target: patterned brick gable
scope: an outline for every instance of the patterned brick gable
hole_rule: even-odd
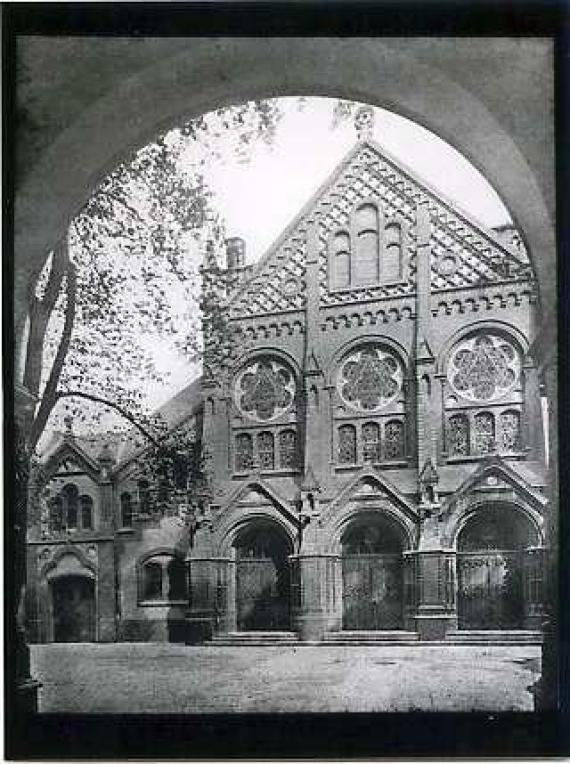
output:
[[[517,249],[506,246],[494,233],[485,229],[398,163],[370,140],[358,143],[257,265],[252,277],[230,298],[230,317],[235,318],[300,310],[304,308],[305,240],[308,223],[318,215],[320,223],[321,256],[320,265],[321,305],[328,306],[388,298],[408,297],[415,293],[415,226],[416,204],[426,201],[432,222],[431,245],[432,254],[431,287],[433,292],[473,287],[495,282],[528,281],[530,275],[528,259],[522,243]],[[357,205],[377,200],[386,218],[397,218],[407,230],[403,243],[403,276],[400,282],[329,291],[327,244],[331,235],[337,230],[348,228],[351,214]]]

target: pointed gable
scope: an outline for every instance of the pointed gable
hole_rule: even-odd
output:
[[[303,310],[305,302],[305,240],[308,223],[318,215],[320,223],[321,256],[319,266],[322,305],[334,305],[368,299],[404,297],[415,292],[415,215],[418,202],[426,200],[431,222],[431,243],[432,257],[431,280],[432,291],[471,287],[494,281],[527,280],[529,267],[526,257],[510,248],[492,232],[485,229],[468,215],[405,168],[372,141],[363,141],[356,145],[268,251],[256,267],[252,276],[230,299],[230,314],[231,318]],[[350,231],[352,215],[355,208],[372,200],[378,203],[386,220],[398,221],[405,233],[402,242],[402,275],[399,281],[329,291],[327,248],[335,232]]]

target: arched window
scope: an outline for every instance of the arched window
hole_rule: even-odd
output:
[[[279,438],[279,467],[285,469],[295,468],[297,465],[297,443],[295,430],[290,429],[280,431]]]
[[[50,501],[49,516],[49,525],[51,533],[57,533],[62,531],[64,527],[63,508],[63,502],[61,496],[56,496]]]
[[[79,494],[77,486],[74,484],[68,484],[63,488],[64,514],[64,520],[68,530],[72,530],[77,529],[78,523],[78,510]]]
[[[474,435],[473,450],[475,454],[485,454],[492,453],[495,449],[495,422],[494,415],[489,412],[480,412],[474,418]]]
[[[500,447],[501,451],[510,452],[519,452],[521,449],[521,439],[520,416],[519,412],[515,410],[501,412],[500,419]]]
[[[91,497],[83,494],[80,498],[81,514],[81,525],[84,530],[91,530],[93,527],[93,501]]]
[[[356,429],[353,425],[347,424],[339,427],[338,432],[338,461],[342,464],[352,464],[356,463],[357,454],[356,453]]]
[[[387,422],[384,428],[384,458],[387,460],[394,460],[405,458],[404,435],[404,427],[403,422],[396,420],[392,420]]]
[[[469,421],[467,416],[463,414],[456,414],[449,417],[447,431],[447,448],[450,456],[465,456],[469,455],[469,445],[470,441],[469,432]]]
[[[170,553],[164,553],[156,554],[146,559],[140,568],[139,596],[141,600],[146,601],[163,603],[185,601],[187,597],[186,573],[184,561]]]
[[[252,469],[253,465],[253,444],[251,436],[245,432],[237,436],[236,441],[235,468],[239,472],[243,472]]]
[[[353,269],[355,285],[374,284],[379,282],[379,248],[378,225],[378,210],[374,204],[366,203],[357,208],[354,217],[356,236],[355,261]]]
[[[381,458],[380,443],[380,428],[378,424],[374,422],[369,422],[364,424],[362,428],[363,448],[363,457],[364,461],[373,462],[379,462]]]
[[[274,469],[275,465],[274,444],[274,440],[273,435],[269,432],[260,432],[257,437],[257,442],[259,465],[261,469],[270,470]]]
[[[147,561],[143,567],[143,583],[142,598],[145,600],[152,600],[163,599],[162,586],[162,581],[163,571],[161,562]]]
[[[142,514],[148,514],[150,511],[150,502],[149,485],[147,481],[143,479],[137,481],[138,502],[139,508],[139,512]]]
[[[350,239],[348,233],[344,232],[337,232],[333,238],[330,265],[332,270],[331,279],[333,288],[342,288],[350,286]]]
[[[132,527],[133,521],[133,512],[131,496],[128,492],[122,493],[120,498],[121,512],[121,523],[122,527],[127,528]]]
[[[391,222],[385,228],[384,252],[383,256],[381,277],[383,281],[387,282],[400,280],[401,276],[402,233],[400,224],[396,222]]]

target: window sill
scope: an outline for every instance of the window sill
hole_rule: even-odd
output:
[[[447,464],[474,463],[492,457],[499,457],[503,459],[523,460],[526,459],[526,452],[493,452],[491,453],[476,455],[454,456],[444,457]]]
[[[117,533],[121,535],[130,535],[134,534],[135,530],[134,527],[124,526],[117,529]]]
[[[369,466],[374,468],[387,469],[391,469],[406,468],[410,466],[407,460],[386,460],[388,461],[374,462],[362,462],[351,464],[333,464],[334,471],[349,471],[361,469],[364,466]]]
[[[235,479],[241,480],[249,478],[253,476],[259,475],[263,477],[277,477],[294,476],[300,474],[300,470],[297,468],[289,468],[287,469],[263,470],[253,470],[245,472],[234,472],[232,476]]]
[[[185,599],[169,600],[161,600],[143,600],[138,602],[138,607],[174,607],[187,606],[189,601]]]

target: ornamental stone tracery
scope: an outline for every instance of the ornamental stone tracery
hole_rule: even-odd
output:
[[[236,380],[234,390],[234,399],[237,407],[241,413],[254,420],[266,422],[276,419],[292,407],[295,395],[295,382],[293,374],[283,363],[271,358],[262,358],[251,363],[239,374]]]
[[[464,399],[481,402],[490,402],[501,398],[513,389],[520,377],[520,356],[513,346],[501,336],[486,333],[478,335],[463,341],[456,349],[451,357],[448,369],[448,380],[453,390]]]
[[[377,411],[384,407],[396,397],[401,388],[403,375],[401,365],[392,353],[377,345],[369,345],[352,353],[342,364],[339,370],[337,388],[340,396],[347,405],[354,409],[365,412],[372,412]]]

